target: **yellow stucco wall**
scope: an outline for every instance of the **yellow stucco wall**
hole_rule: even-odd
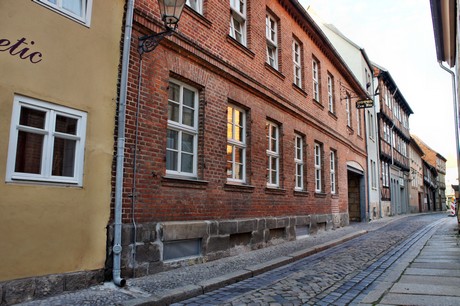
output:
[[[84,26],[30,0],[1,0],[0,5],[0,38],[15,42],[25,37],[31,52],[41,52],[42,60],[35,64],[4,51],[0,53],[0,281],[49,274],[99,269],[104,267],[106,244],[106,229],[110,212],[111,180],[111,169],[113,154],[113,137],[116,106],[117,82],[124,0],[93,0],[91,23],[90,27]],[[87,121],[83,186],[79,187],[31,183],[7,183],[5,178],[13,100],[15,93],[87,112]]]

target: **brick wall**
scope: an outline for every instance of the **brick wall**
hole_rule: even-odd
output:
[[[343,226],[343,217],[348,211],[347,161],[354,161],[366,168],[365,139],[357,135],[356,110],[352,109],[352,127],[347,127],[344,96],[347,92],[353,97],[363,92],[315,29],[289,1],[268,1],[263,5],[248,5],[248,42],[246,48],[229,37],[229,1],[210,0],[205,2],[204,17],[186,8],[180,22],[179,33],[165,40],[152,53],[144,54],[142,60],[142,85],[140,89],[137,148],[135,157],[135,135],[139,64],[139,56],[136,50],[137,40],[133,39],[128,90],[124,189],[123,196],[123,223],[130,224],[133,216],[138,223],[177,221],[239,219],[269,217],[319,215],[338,216],[335,226]],[[166,175],[166,134],[168,123],[168,83],[172,78],[195,88],[199,94],[197,177],[193,179],[183,179]],[[227,179],[227,107],[229,103],[245,110],[247,115],[247,160],[246,164],[247,182],[243,184],[228,184]],[[265,126],[268,119],[280,127],[280,173],[279,188],[267,188],[267,139]],[[133,38],[161,30],[158,23],[156,1],[136,1],[136,9]],[[265,15],[268,9],[279,21],[279,70],[273,69],[266,62]],[[304,164],[305,186],[304,191],[295,191],[294,133],[304,135]],[[302,43],[303,88],[297,88],[293,83],[292,42],[294,36]],[[323,191],[315,194],[314,143],[321,143],[323,150]],[[320,62],[320,101],[312,101],[312,58]],[[332,149],[336,152],[337,195],[330,194],[329,154]],[[335,114],[329,113],[327,105],[327,73],[334,77]],[[137,159],[134,185],[133,161]],[[364,119],[360,130],[364,131]]]

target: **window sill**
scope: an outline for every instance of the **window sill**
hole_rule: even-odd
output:
[[[208,28],[211,28],[213,23],[206,18],[200,13],[196,11],[190,7],[186,5],[185,4],[185,8],[190,15],[199,22]]]
[[[246,184],[241,184],[230,182],[228,182],[224,184],[224,188],[222,188],[226,191],[233,192],[243,192],[250,193],[254,192],[255,186],[250,185]]]
[[[354,134],[354,130],[349,126],[347,124],[347,128],[349,135],[353,135]]]
[[[307,197],[309,196],[309,192],[305,190],[294,190],[293,194],[294,196],[303,197]]]
[[[285,80],[285,76],[278,70],[270,65],[266,62],[264,64],[266,69],[273,73],[275,75],[279,78],[284,81]]]
[[[312,100],[316,106],[323,110],[324,110],[324,105],[321,105],[323,104],[315,99],[312,99]]]
[[[33,186],[38,186],[36,185],[45,186],[55,187],[74,188],[83,188],[83,184],[65,182],[47,181],[34,180],[18,179],[11,179],[6,181],[6,184],[16,185]]]
[[[329,111],[328,114],[329,116],[333,118],[333,119],[337,121],[338,119],[338,118],[335,113],[333,113]]]
[[[254,53],[244,45],[239,42],[229,35],[227,35],[227,41],[236,47],[252,59],[256,58],[255,57],[255,53]]]
[[[294,89],[298,92],[305,97],[309,96],[307,95],[309,94],[300,87],[293,83],[292,85],[293,89]]]
[[[327,194],[322,192],[315,192],[314,196],[317,198],[326,198]]]
[[[331,194],[331,198],[334,199],[339,199],[339,194],[335,193],[336,194]]]
[[[266,187],[265,189],[265,193],[277,195],[282,195],[286,194],[286,190],[284,189],[272,187]]]
[[[167,175],[168,176],[163,176],[161,182],[162,186],[175,187],[185,188],[204,189],[206,188],[209,182],[207,181],[201,180],[194,178],[182,177]]]

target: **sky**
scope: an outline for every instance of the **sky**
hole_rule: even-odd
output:
[[[414,113],[409,120],[411,134],[415,134],[434,150],[438,152],[448,160],[448,166],[456,168],[455,131],[452,91],[452,80],[450,74],[440,68],[437,60],[429,0],[298,0],[306,8],[310,5],[325,22],[334,24],[345,36],[364,49],[371,61],[388,69],[396,84]]]

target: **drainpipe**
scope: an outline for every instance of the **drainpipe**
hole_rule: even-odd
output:
[[[457,103],[456,92],[456,88],[455,73],[453,72],[448,68],[444,66],[443,65],[441,61],[438,61],[440,67],[451,75],[452,79],[452,85],[453,107],[454,111],[455,133],[456,146],[457,160],[457,172],[459,184],[460,184],[460,155],[459,136],[458,107]],[[456,209],[457,213],[458,215],[458,209]]]
[[[114,232],[113,255],[113,282],[118,286],[122,287],[126,284],[126,280],[121,277],[121,254],[122,248],[121,243],[122,209],[123,171],[124,160],[125,140],[126,106],[127,92],[128,70],[130,54],[131,38],[133,18],[134,0],[128,0],[125,24],[125,31],[123,47],[122,64],[122,68],[120,84],[120,96],[118,114],[118,127],[117,150],[116,176],[115,197],[114,220]]]

